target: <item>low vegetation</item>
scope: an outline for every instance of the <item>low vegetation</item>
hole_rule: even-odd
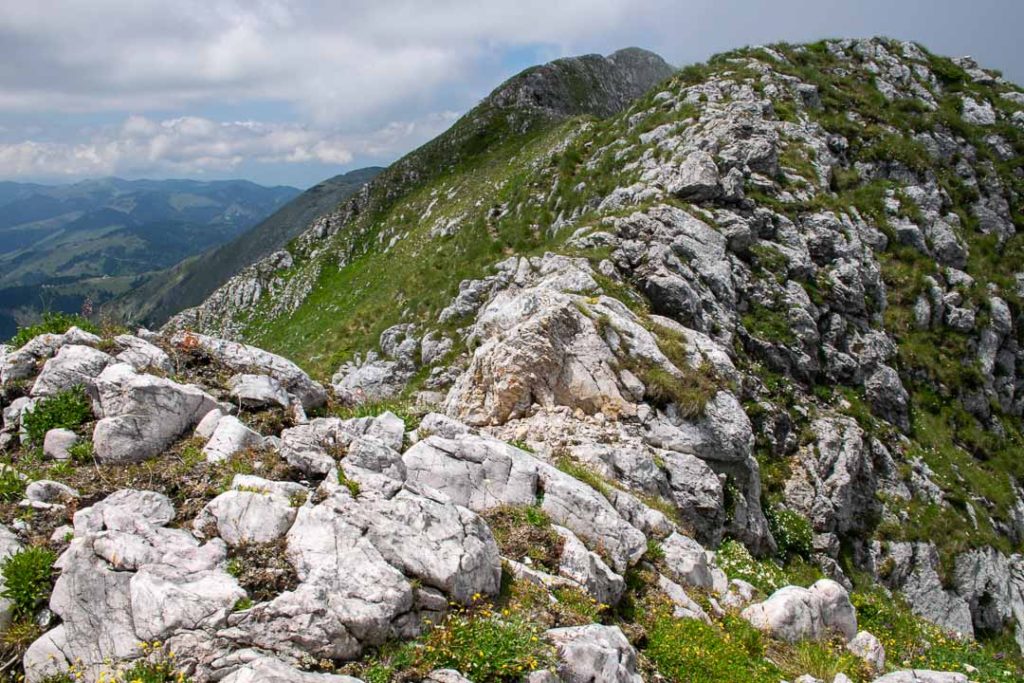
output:
[[[537,506],[506,506],[498,507],[484,513],[484,517],[491,529],[502,555],[518,562],[528,561],[534,567],[546,572],[557,573],[559,562],[564,541],[560,535],[553,530],[551,521],[547,514]]]
[[[47,431],[57,428],[73,429],[92,419],[92,407],[83,387],[77,386],[40,400],[31,410],[26,411],[22,419],[22,424],[27,436],[28,442],[34,446],[41,447]]]
[[[0,573],[5,581],[0,595],[13,603],[13,614],[15,618],[31,618],[37,609],[49,596],[52,586],[52,569],[57,556],[49,549],[40,547],[30,546],[15,553],[4,560],[0,566]]]
[[[56,334],[62,334],[72,327],[78,327],[83,330],[95,334],[99,332],[98,327],[88,319],[78,315],[59,312],[46,312],[39,323],[19,328],[10,341],[11,346],[19,348],[35,337],[45,333]]]
[[[379,654],[360,667],[362,678],[369,683],[419,680],[435,668],[450,668],[459,671],[477,683],[509,683],[520,680],[530,672],[553,666],[555,659],[553,647],[543,639],[543,629],[521,614],[509,609],[500,609],[481,604],[470,608],[451,612],[417,641],[383,649]]]

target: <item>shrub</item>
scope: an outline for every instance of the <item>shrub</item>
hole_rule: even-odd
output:
[[[72,327],[76,326],[88,332],[99,334],[99,329],[85,317],[59,312],[44,313],[42,321],[34,325],[17,329],[17,333],[11,338],[11,345],[18,349],[35,337],[45,333],[62,334]]]
[[[597,622],[609,606],[599,602],[584,590],[577,588],[563,587],[553,589],[552,594],[557,600],[560,606],[580,618],[581,622],[586,623]]]
[[[48,597],[52,586],[51,570],[57,556],[53,552],[45,548],[30,546],[10,556],[0,564],[0,573],[3,577],[5,584],[0,596],[12,600],[15,618],[31,616],[39,604]]]
[[[338,466],[337,473],[338,483],[346,488],[354,499],[359,496],[361,492],[360,484],[356,480],[350,479],[342,468]]]
[[[813,550],[813,532],[810,522],[799,513],[777,505],[768,505],[764,512],[771,532],[777,543],[780,555],[783,559],[795,556],[809,557]]]
[[[90,464],[94,462],[94,451],[92,442],[88,440],[82,440],[77,442],[68,448],[68,453],[72,462],[76,464]]]
[[[270,601],[285,592],[294,590],[299,582],[297,574],[287,558],[283,540],[263,544],[251,543],[241,544],[231,549],[226,571],[237,579],[240,585],[248,595],[235,605],[236,609],[246,609],[254,603]],[[246,607],[238,606],[248,600]]]
[[[145,660],[138,661],[129,668],[120,674],[121,678],[113,679],[127,681],[131,683],[191,683],[192,679],[185,676],[184,672],[177,670],[172,656],[168,656],[164,658],[159,658],[155,661]]]
[[[37,446],[41,445],[47,431],[56,428],[74,428],[84,423],[92,417],[91,405],[83,387],[77,386],[41,400],[32,410],[25,413],[21,420],[30,444]]]
[[[176,668],[174,652],[163,654],[159,641],[151,643],[143,641],[140,645],[144,657],[133,662],[126,668],[121,667],[111,670],[105,668],[98,673],[97,681],[116,683],[193,683],[193,679],[186,676],[185,672]],[[85,679],[88,673],[78,661],[71,665],[68,672],[46,678],[44,683],[75,683]]]
[[[17,471],[8,465],[0,465],[0,502],[16,502],[22,499],[26,486],[26,482]]]

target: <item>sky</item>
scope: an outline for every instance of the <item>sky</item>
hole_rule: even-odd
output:
[[[500,82],[526,67],[568,55],[609,52],[632,45],[654,50],[676,66],[702,61],[714,53],[746,45],[879,35],[919,41],[935,52],[952,56],[969,54],[1018,83],[1024,82],[1024,51],[1019,46],[1024,13],[1023,0],[539,0],[379,0],[360,2],[345,0],[0,0],[0,180],[64,183],[92,177],[221,179],[242,178],[269,185],[284,184],[305,188],[335,174],[369,165],[386,165],[446,129]]]

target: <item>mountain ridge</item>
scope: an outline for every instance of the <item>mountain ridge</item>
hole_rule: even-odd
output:
[[[132,320],[149,325],[161,325],[167,318],[185,308],[198,304],[238,271],[282,247],[318,215],[324,213],[355,192],[383,169],[376,167],[366,167],[335,176],[319,183],[300,194],[258,224],[229,242],[162,272],[153,274],[130,291],[106,304],[103,310],[116,319]]]
[[[997,683],[1024,675],[1024,90],[967,58],[947,59],[911,42],[875,38],[745,47],[668,75],[615,114],[596,116],[602,95],[578,97],[577,61],[525,72],[501,106],[487,98],[446,133],[399,161],[273,254],[230,280],[200,307],[175,316],[160,332],[68,329],[69,319],[19,334],[20,349],[0,348],[1,445],[17,475],[0,478],[0,516],[11,552],[61,551],[53,591],[45,580],[27,612],[39,627],[14,648],[30,683],[98,680],[114,671],[232,683],[266,679],[512,683],[684,681],[774,683]]]
[[[509,271],[492,270],[498,255],[601,254],[621,241],[606,237],[587,242],[571,234],[623,221],[620,212],[661,212],[670,226],[694,219],[714,225],[705,245],[672,246],[689,265],[646,266],[627,251],[592,275],[602,288],[711,338],[745,363],[762,388],[751,395],[770,395],[779,376],[806,389],[823,381],[845,414],[863,411],[916,436],[911,461],[946,470],[947,496],[964,501],[983,489],[984,511],[971,507],[979,528],[963,528],[956,507],[912,495],[903,514],[933,515],[959,531],[936,540],[947,573],[958,553],[990,543],[1010,554],[1022,536],[1013,510],[1024,505],[1014,492],[1021,474],[1009,454],[1020,438],[1011,358],[1016,352],[1017,281],[1012,270],[1018,247],[1020,126],[1024,120],[1019,89],[967,59],[946,60],[909,43],[877,39],[749,48],[714,58],[709,64],[684,69],[668,89],[649,93],[625,114],[607,119],[568,119],[533,130],[506,126],[478,165],[411,192],[384,215],[342,214],[296,240],[288,259],[269,269],[259,287],[221,297],[208,317],[186,312],[168,326],[239,336],[295,356],[323,377],[333,370],[335,390],[358,401],[450,388],[479,342],[459,330],[463,316],[516,280]],[[391,338],[417,328],[412,344],[424,336],[443,341],[441,367],[396,355]],[[878,527],[881,536],[925,543],[928,533],[895,531],[891,521]],[[979,310],[998,308],[999,332],[983,330]],[[818,326],[822,310],[844,322],[841,336]],[[763,467],[775,478],[777,467],[793,468],[790,455],[777,462],[765,454]],[[979,374],[969,359],[972,347],[989,355]],[[644,226],[641,233],[658,244],[670,235]],[[955,408],[938,409],[936,395],[956,397]],[[756,537],[734,528],[729,532],[757,548]],[[397,261],[417,272],[396,274],[388,266]],[[729,236],[714,257],[715,232]],[[954,447],[941,447],[931,434],[945,434]],[[794,482],[767,481],[779,494]],[[680,205],[684,213],[671,213],[657,202]],[[799,444],[758,446],[788,452]],[[867,333],[873,325],[887,332],[877,339]],[[963,306],[968,290],[981,301]],[[981,294],[980,277],[994,294]]]

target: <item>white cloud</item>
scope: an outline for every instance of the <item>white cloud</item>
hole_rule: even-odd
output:
[[[563,45],[617,28],[627,16],[641,12],[648,0],[527,0],[481,3],[468,0],[439,0],[426,5],[406,0],[380,0],[370,3],[203,0],[99,0],[84,6],[76,0],[54,0],[47,2],[6,3],[0,11],[0,108],[11,110],[165,111],[203,103],[267,100],[291,103],[315,122],[333,124],[375,114],[420,97],[429,97],[440,85],[463,80],[483,52],[498,47],[541,43]]]
[[[137,115],[127,117],[120,125],[106,127],[83,137],[84,141],[72,143],[25,141],[0,145],[0,177],[19,178],[75,177],[110,175],[200,175],[230,172],[243,164],[322,164],[340,167],[352,162],[356,155],[380,158],[394,155],[426,140],[450,125],[456,114],[446,112],[415,121],[390,123],[375,131],[357,137],[293,123],[269,123],[250,121],[218,122],[202,117],[188,116],[159,120]]]

